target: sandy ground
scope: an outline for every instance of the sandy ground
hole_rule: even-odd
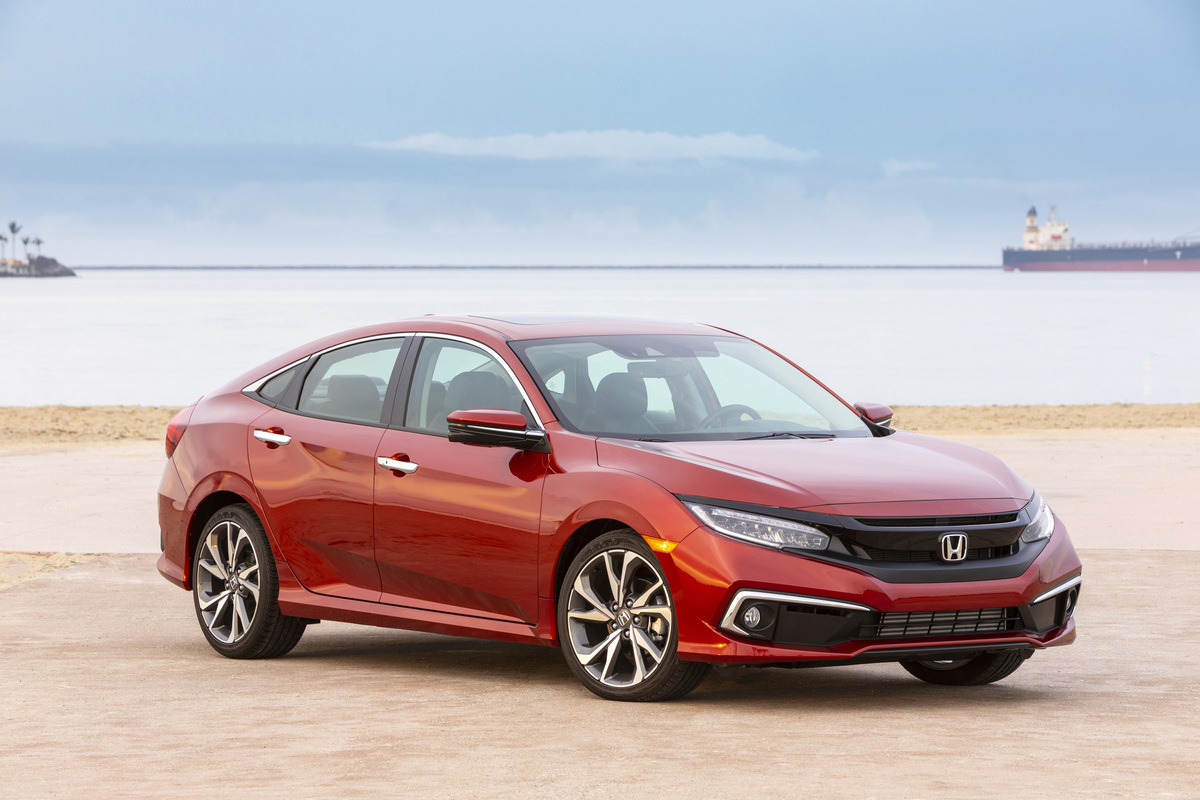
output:
[[[1200,554],[1084,550],[1085,579],[1076,644],[1037,654],[1013,676],[992,686],[954,689],[923,685],[892,664],[811,670],[740,670],[712,676],[684,701],[651,705],[609,703],[592,697],[574,680],[557,650],[328,623],[311,628],[291,656],[272,661],[232,661],[215,655],[201,637],[188,595],[158,578],[150,555],[102,556],[0,591],[0,672],[7,681],[0,698],[0,797],[166,796],[187,787],[235,797],[491,797],[1118,798],[1195,798],[1200,780],[1200,700],[1195,667],[1200,617],[1189,612],[1200,586]]]
[[[215,656],[200,635],[189,596],[156,574],[157,528],[153,497],[164,460],[160,433],[173,409],[64,410],[56,417],[27,409],[25,433],[0,440],[0,569],[0,796],[158,796],[188,785],[244,796],[571,797],[646,794],[662,797],[755,796],[886,798],[1200,797],[1200,693],[1196,679],[1200,617],[1189,612],[1200,592],[1200,525],[1192,509],[1200,493],[1200,424],[1190,423],[1196,407],[1103,407],[1095,413],[1160,420],[1157,427],[1051,425],[1093,412],[1047,410],[1038,430],[1028,410],[972,411],[963,419],[942,408],[898,411],[896,423],[980,446],[1000,456],[1038,487],[1070,529],[1086,565],[1077,644],[1039,654],[1000,684],[972,689],[937,688],[920,683],[892,664],[819,670],[736,670],[713,676],[682,702],[647,706],[601,702],[579,687],[556,650],[328,623],[311,628],[293,655],[270,662],[235,662]],[[14,430],[12,409],[0,409],[0,432]]]
[[[1087,548],[1185,550],[1200,550],[1200,533],[1192,523],[1195,503],[1200,497],[1200,428],[1171,427],[1139,430],[1107,429],[1072,429],[1002,433],[934,431],[940,435],[982,448],[999,456],[1038,489],[1067,526],[1078,546]],[[160,441],[123,440],[107,444],[51,442],[0,450],[0,552],[146,553],[159,551],[155,495],[165,459]]]
[[[154,441],[163,442],[167,425],[181,408],[161,406],[38,406],[34,407],[0,407],[0,450],[69,444],[104,444],[135,441]]]
[[[1051,430],[1096,429],[1200,428],[1200,404],[1164,404],[1158,405],[1110,404],[1063,406],[898,406],[894,408],[896,426],[907,430],[940,434],[989,434]],[[74,444],[102,444],[133,441],[162,441],[167,424],[180,409],[166,406],[42,406],[38,407],[0,407],[0,450]]]

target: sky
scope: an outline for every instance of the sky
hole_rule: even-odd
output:
[[[870,2],[435,2],[85,2],[0,0],[0,217],[43,239],[43,252],[69,265],[423,265],[596,264],[999,265],[1001,247],[1019,245],[1027,207],[1055,204],[1078,241],[1100,242],[1200,236],[1200,5],[1188,2]]]

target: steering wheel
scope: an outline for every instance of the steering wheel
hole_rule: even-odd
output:
[[[699,423],[699,428],[705,428],[722,426],[726,420],[732,421],[739,418],[744,414],[755,420],[761,420],[761,415],[752,407],[742,404],[729,404],[719,408]]]

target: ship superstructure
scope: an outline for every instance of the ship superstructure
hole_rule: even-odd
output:
[[[1049,219],[1039,225],[1036,207],[1031,207],[1027,213],[1022,249],[1006,248],[1003,252],[1003,268],[1008,271],[1200,271],[1200,242],[1180,239],[1170,242],[1128,243],[1095,245],[1077,244],[1070,236],[1067,222],[1057,218],[1056,208],[1052,205]]]

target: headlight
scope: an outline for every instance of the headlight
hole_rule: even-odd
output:
[[[688,508],[707,526],[731,537],[779,548],[793,548],[815,550],[825,550],[829,543],[829,536],[815,528],[799,522],[696,503],[687,503]]]
[[[1022,532],[1020,538],[1023,543],[1030,543],[1049,538],[1054,530],[1054,521],[1053,516],[1047,504],[1038,497],[1039,507],[1032,521]]]

